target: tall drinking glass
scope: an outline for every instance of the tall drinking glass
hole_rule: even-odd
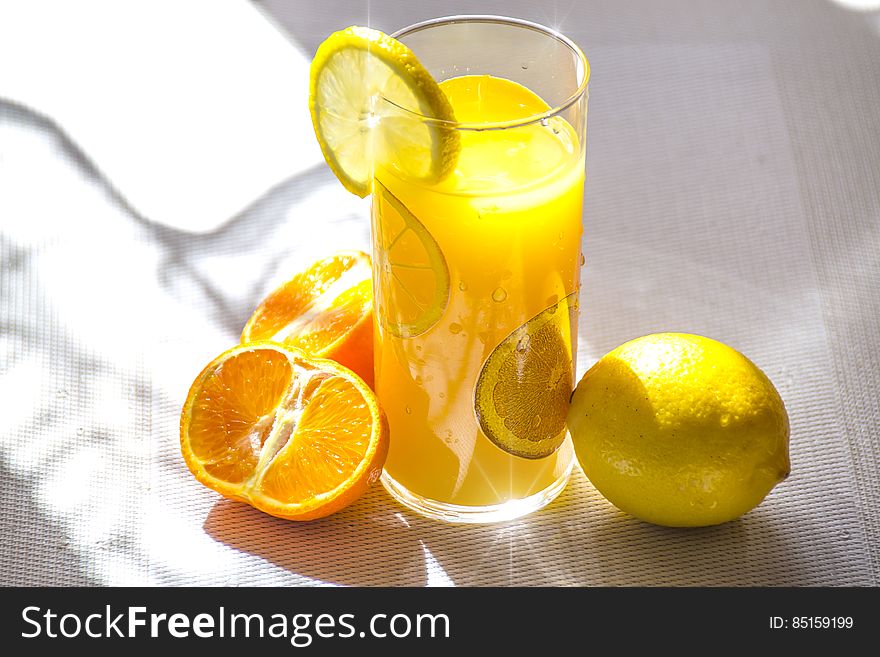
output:
[[[409,46],[438,82],[453,106],[456,120],[439,127],[457,133],[460,150],[453,171],[442,180],[428,184],[412,179],[392,164],[375,169],[372,205],[373,275],[375,302],[375,388],[390,423],[391,445],[381,481],[401,503],[427,516],[455,522],[493,522],[520,516],[546,505],[565,488],[574,457],[565,423],[575,373],[587,111],[588,62],[577,45],[554,30],[521,20],[488,16],[457,16],[419,23],[392,35]]]

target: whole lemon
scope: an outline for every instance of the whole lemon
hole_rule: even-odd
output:
[[[730,347],[709,338],[681,333],[660,333],[634,339],[608,353],[583,375],[572,396],[568,422],[579,464],[596,489],[620,510],[651,523],[669,526],[707,526],[735,519],[760,504],[773,487],[789,475],[789,421],[782,399],[769,379],[749,359]]]

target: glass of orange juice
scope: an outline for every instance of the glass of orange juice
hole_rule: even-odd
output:
[[[457,133],[459,150],[453,170],[430,184],[411,178],[389,158],[374,170],[372,208],[375,388],[390,423],[391,444],[381,481],[401,503],[427,516],[454,522],[494,522],[518,517],[543,507],[562,491],[571,472],[573,454],[565,423],[575,372],[584,175],[589,64],[579,47],[556,31],[527,21],[491,16],[459,16],[432,20],[408,27],[392,35],[407,45],[436,79],[454,109],[455,120],[440,127]]]

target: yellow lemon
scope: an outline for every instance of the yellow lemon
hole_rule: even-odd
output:
[[[719,524],[736,518],[758,506],[773,487],[789,475],[789,421],[782,399],[770,380],[745,356],[728,346],[705,337],[676,333],[661,333],[642,337],[623,344],[603,357],[581,378],[572,396],[568,422],[579,464],[596,489],[619,509],[645,521],[665,526],[702,526]]]

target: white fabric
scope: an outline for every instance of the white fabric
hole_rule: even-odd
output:
[[[776,384],[792,417],[792,474],[753,513],[714,529],[678,530],[645,525],[614,510],[578,471],[558,501],[533,516],[493,527],[457,527],[429,521],[400,508],[380,487],[332,518],[303,524],[282,521],[221,498],[194,481],[179,457],[177,428],[180,406],[196,372],[235,340],[258,300],[299,263],[336,249],[369,247],[368,205],[345,192],[324,165],[305,169],[223,218],[212,210],[217,229],[207,234],[132,210],[126,187],[68,130],[18,105],[0,101],[0,564],[1,584],[314,585],[768,585],[878,585],[880,391],[880,113],[880,14],[828,2],[700,2],[696,0],[569,3],[483,2],[272,2],[263,3],[304,53],[311,53],[325,35],[355,22],[391,31],[420,19],[451,13],[504,13],[558,26],[582,46],[592,63],[579,374],[605,352],[631,337],[664,329],[699,333],[724,341],[752,358]],[[264,117],[253,107],[226,130],[241,135]],[[283,156],[286,142],[259,146],[267,158]],[[205,152],[180,154],[195,163]],[[193,27],[193,44],[205,36]]]
[[[151,221],[194,232],[213,231],[277,183],[323,161],[313,136],[306,103],[301,101],[308,88],[308,59],[274,25],[242,0],[220,3],[202,0],[121,3],[110,0],[88,0],[74,3],[37,1],[0,3],[0,88],[4,97],[48,116],[66,132],[137,213]]]

